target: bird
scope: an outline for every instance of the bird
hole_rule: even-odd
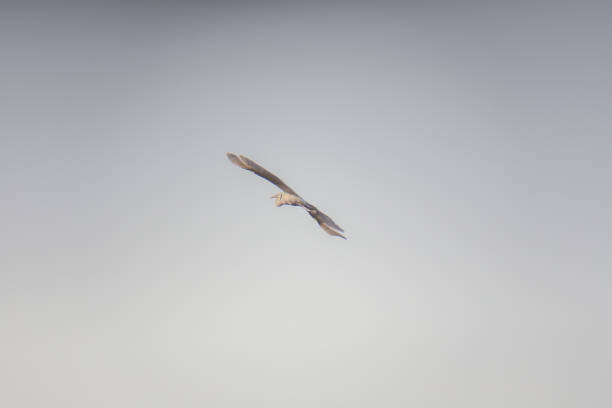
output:
[[[345,231],[338,225],[327,215],[311,204],[306,201],[294,190],[286,184],[278,177],[267,170],[252,160],[242,155],[237,155],[228,152],[227,156],[230,161],[237,166],[250,171],[269,181],[281,189],[283,191],[270,197],[275,199],[275,205],[278,207],[285,205],[298,206],[306,210],[311,217],[315,220],[322,229],[330,235],[340,237],[346,240],[346,238],[342,233]]]

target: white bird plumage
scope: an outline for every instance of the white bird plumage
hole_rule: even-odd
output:
[[[283,191],[272,196],[271,198],[275,198],[275,203],[277,207],[284,205],[299,206],[305,209],[311,217],[315,219],[321,228],[329,234],[346,239],[346,237],[340,233],[345,231],[334,222],[331,218],[303,199],[292,189],[279,178],[261,166],[250,159],[242,155],[238,156],[227,152],[227,156],[232,163],[242,168],[253,172],[261,177],[266,179],[277,186]]]

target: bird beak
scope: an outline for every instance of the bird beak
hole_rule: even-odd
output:
[[[277,198],[278,196],[278,194],[276,194],[272,196],[271,195],[270,199]]]

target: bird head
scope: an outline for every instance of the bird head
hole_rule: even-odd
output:
[[[275,203],[278,207],[280,204],[279,205],[281,198],[281,193],[278,193],[270,197],[272,200],[272,198],[276,199],[275,202]]]

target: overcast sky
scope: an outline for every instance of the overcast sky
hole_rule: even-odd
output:
[[[0,384],[1,407],[471,407],[612,407],[612,257],[609,245],[612,239],[612,66],[610,8],[584,2],[435,2],[376,5],[337,2],[269,3],[158,2],[154,5],[0,5]],[[224,155],[229,151],[248,156],[276,174],[345,229],[348,241],[329,236],[300,208],[274,206],[269,197],[279,191],[272,184],[232,165]]]

